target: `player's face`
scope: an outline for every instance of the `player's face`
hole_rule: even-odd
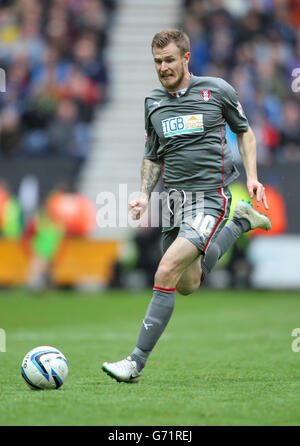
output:
[[[153,53],[155,66],[159,79],[161,83],[168,91],[173,92],[187,87],[189,80],[188,63],[190,58],[190,54],[188,51],[183,57],[181,54],[179,49],[174,42],[172,42],[162,49],[153,47]]]

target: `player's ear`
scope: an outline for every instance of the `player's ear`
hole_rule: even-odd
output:
[[[186,52],[184,55],[184,62],[187,66],[190,60],[191,54],[190,52]]]

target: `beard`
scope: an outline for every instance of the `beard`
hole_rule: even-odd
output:
[[[180,89],[181,84],[184,79],[185,73],[183,69],[184,68],[182,68],[179,73],[172,73],[171,72],[169,76],[162,77],[164,76],[159,75],[159,79],[161,83],[168,91],[173,92],[174,92]]]

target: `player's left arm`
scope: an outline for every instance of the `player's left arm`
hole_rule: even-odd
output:
[[[237,141],[239,150],[245,170],[247,178],[247,186],[250,197],[253,198],[255,194],[257,200],[257,204],[259,207],[261,200],[263,203],[265,208],[268,209],[268,205],[263,184],[258,181],[257,171],[256,148],[256,139],[253,131],[249,125],[247,132],[237,133]]]
[[[258,207],[262,200],[266,210],[268,207],[265,192],[263,185],[258,181],[257,172],[256,147],[256,139],[241,105],[236,91],[232,86],[222,79],[218,81],[221,93],[220,97],[220,101],[222,105],[222,112],[224,117],[231,129],[237,136],[238,147],[247,176],[247,186],[250,197],[252,198],[256,195]]]

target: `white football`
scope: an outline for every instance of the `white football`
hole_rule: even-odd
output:
[[[31,389],[57,389],[62,386],[68,374],[68,364],[64,355],[56,348],[49,346],[41,346],[33,349],[25,355],[21,368],[22,376]]]

